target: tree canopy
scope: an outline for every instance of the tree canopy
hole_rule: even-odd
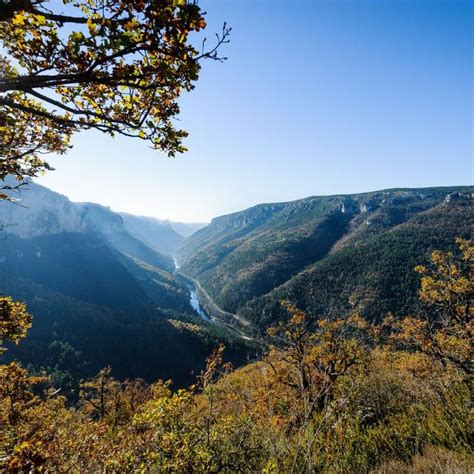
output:
[[[26,306],[22,303],[13,301],[11,298],[0,295],[0,356],[4,349],[4,342],[11,341],[18,343],[22,338],[26,336],[27,331],[31,325],[31,316],[26,311]]]
[[[68,150],[72,135],[79,131],[93,129],[111,135],[121,135],[146,141],[154,148],[173,156],[186,150],[183,141],[187,132],[176,127],[174,119],[179,113],[178,99],[183,91],[191,91],[199,76],[201,59],[224,60],[218,54],[218,47],[228,41],[230,30],[225,24],[214,45],[207,49],[205,38],[198,48],[196,41],[191,41],[190,34],[206,28],[204,14],[196,2],[184,0],[65,0],[58,2],[39,0],[5,0],[0,15],[0,48],[4,55],[0,54],[0,180],[11,174],[20,179],[36,176],[50,167],[42,155],[52,152],[62,154]]]

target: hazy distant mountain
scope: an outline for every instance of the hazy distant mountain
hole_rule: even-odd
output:
[[[187,223],[163,220],[153,217],[143,216],[139,216],[127,213],[120,213],[124,221],[124,227],[130,234],[141,240],[154,249],[158,251],[169,255],[173,255],[181,243],[193,233],[207,225],[202,223]]]
[[[317,315],[338,313],[343,315],[355,310],[373,318],[383,316],[385,311],[406,312],[416,303],[417,275],[412,271],[416,263],[425,261],[430,249],[451,247],[456,236],[470,237],[474,216],[471,195],[467,188],[456,188],[400,189],[350,195],[312,197],[291,202],[259,205],[243,211],[213,219],[210,225],[198,231],[185,241],[178,252],[182,271],[200,282],[204,288],[224,310],[238,313],[264,327],[279,316],[279,300],[286,298]]]
[[[30,238],[45,235],[67,232],[92,232],[100,235],[111,245],[118,250],[128,255],[169,271],[173,271],[174,266],[171,258],[149,247],[128,232],[125,227],[123,218],[106,207],[91,203],[73,203],[63,196],[35,183],[28,183],[19,194],[9,193],[21,199],[16,203],[3,203],[0,207],[0,221],[3,225],[4,232],[16,234],[23,238]]]
[[[5,232],[15,234],[23,238],[30,238],[48,234],[52,234],[64,232],[86,232],[90,225],[87,215],[87,210],[84,206],[73,203],[64,196],[36,184],[30,183],[23,186],[20,191],[7,191],[9,195],[18,201],[14,203],[3,203],[0,207],[0,222]],[[11,185],[17,183],[10,180]]]
[[[186,223],[170,221],[167,221],[174,230],[181,235],[186,238],[190,236],[195,232],[200,229],[208,225],[204,223]]]
[[[125,230],[135,237],[141,240],[153,249],[172,256],[179,244],[184,240],[184,236],[174,230],[170,222],[164,221],[151,217],[137,216],[126,213],[119,213],[122,218]]]
[[[158,267],[169,272],[174,272],[174,265],[171,258],[158,250],[158,245],[154,248],[150,247],[147,242],[129,232],[122,217],[118,214],[113,212],[108,208],[97,204],[87,203],[82,203],[87,212],[88,228],[98,233],[112,246],[126,255],[131,256],[139,260]]]

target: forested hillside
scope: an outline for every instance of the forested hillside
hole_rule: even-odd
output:
[[[179,251],[183,272],[198,280],[204,288],[224,310],[240,314],[264,327],[279,317],[279,300],[285,298],[321,317],[357,311],[372,319],[380,317],[388,311],[409,311],[416,300],[417,276],[411,271],[416,262],[423,261],[431,248],[451,248],[456,236],[469,237],[474,213],[469,188],[430,188],[407,190],[391,190],[354,195],[313,197],[287,203],[265,204],[237,213],[217,218],[207,227],[197,232],[183,243]]]
[[[474,474],[474,189],[472,182],[472,7],[467,1],[348,1],[70,0],[0,0],[0,474],[70,473],[75,474]],[[316,191],[322,194],[288,202],[266,203],[206,221],[219,214],[267,200],[288,200]],[[35,183],[44,182],[74,199],[107,203],[76,202]],[[394,188],[355,194],[327,194],[376,188]],[[142,215],[191,219],[189,224]],[[464,182],[470,186],[419,187]]]

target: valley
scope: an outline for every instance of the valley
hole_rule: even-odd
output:
[[[3,291],[25,301],[35,317],[29,339],[19,347],[12,345],[7,357],[20,360],[38,371],[47,370],[62,380],[68,380],[72,388],[78,379],[94,374],[103,367],[111,365],[116,375],[123,378],[140,377],[150,380],[169,377],[178,386],[189,384],[201,369],[209,352],[222,340],[226,343],[230,357],[237,366],[253,351],[233,330],[210,321],[202,310],[190,282],[176,274],[171,251],[185,238],[173,230],[168,222],[162,223],[155,219],[123,217],[100,205],[87,203],[73,203],[64,197],[31,182],[16,198],[21,198],[21,204],[5,203],[0,210],[0,220],[4,225],[0,247],[0,283]]]
[[[0,0],[0,473],[291,474],[474,474],[474,244],[472,3],[466,0],[234,1],[188,0]]]
[[[404,314],[412,310],[417,298],[417,275],[412,271],[417,262],[424,261],[430,250],[437,247],[452,248],[456,236],[471,237],[473,214],[471,191],[467,187],[402,190],[390,190],[347,196],[314,197],[287,203],[265,204],[237,213],[214,219],[209,226],[197,232],[181,244],[178,250],[183,272],[198,281],[202,288],[225,312],[233,313],[263,329],[285,315],[280,306],[280,300],[287,299],[313,314],[323,317],[356,312],[374,320],[389,312]]]
[[[211,321],[215,324],[225,326],[230,329],[243,339],[248,340],[254,340],[248,335],[255,331],[251,327],[250,322],[235,314],[224,311],[220,308],[203,288],[199,282],[181,273],[179,265],[176,256],[173,256],[175,267],[175,273],[182,278],[187,285],[190,292],[190,304],[197,314],[207,321]]]
[[[177,431],[192,441],[168,443],[182,467],[182,444],[209,450],[205,463],[216,462],[215,469],[203,468],[203,472],[221,472],[217,460],[239,455],[239,466],[249,467],[248,455],[235,445],[250,444],[255,467],[264,465],[277,435],[283,441],[277,452],[285,465],[280,472],[291,472],[292,459],[287,450],[300,451],[296,428],[305,434],[309,416],[329,418],[317,442],[340,459],[353,441],[349,472],[369,472],[365,466],[380,464],[378,456],[369,461],[356,450],[386,450],[385,432],[398,443],[415,436],[457,449],[450,439],[452,412],[459,413],[454,434],[465,446],[468,442],[468,405],[461,372],[449,369],[454,385],[445,384],[435,355],[420,354],[412,341],[413,328],[427,340],[428,349],[444,337],[445,325],[433,335],[424,318],[413,321],[409,315],[425,316],[420,290],[434,300],[443,289],[425,290],[431,280],[414,271],[415,265],[449,261],[458,245],[468,255],[473,249],[468,240],[472,235],[474,216],[472,189],[466,187],[390,190],[354,195],[312,197],[287,203],[265,204],[220,217],[185,237],[168,223],[151,218],[119,214],[99,204],[70,202],[67,198],[31,182],[20,194],[21,204],[6,202],[0,208],[0,221],[4,226],[0,239],[0,285],[3,292],[26,304],[33,317],[32,326],[22,344],[8,343],[3,367],[22,367],[45,382],[44,397],[35,402],[40,408],[55,404],[49,418],[66,426],[54,432],[67,437],[73,453],[81,452],[76,429],[106,429],[108,434],[94,437],[94,445],[113,442],[105,452],[140,453],[144,445],[158,453]],[[465,329],[454,326],[450,329],[449,357],[463,370],[470,370],[465,358]],[[378,339],[383,330],[411,342],[406,351]],[[470,288],[454,266],[462,298],[458,313],[467,314],[463,298]],[[440,403],[437,393],[425,388],[427,382],[445,389],[447,402]],[[192,451],[187,465],[192,473],[199,453]],[[89,447],[83,465],[91,466]],[[423,418],[425,413],[436,414],[433,421]],[[206,442],[207,434],[217,440],[214,445]],[[144,419],[153,420],[153,425],[142,424]]]
[[[173,378],[178,386],[189,383],[213,347],[222,341],[226,346],[229,359],[238,366],[258,352],[259,340],[270,325],[283,319],[286,313],[281,301],[290,301],[315,318],[344,316],[356,313],[375,322],[390,312],[400,317],[416,308],[418,277],[412,268],[425,260],[432,248],[451,249],[456,237],[470,238],[474,217],[471,189],[463,187],[381,191],[357,195],[312,197],[287,203],[263,204],[237,213],[219,217],[186,237],[177,233],[170,223],[155,219],[116,213],[98,204],[76,203],[31,182],[21,193],[21,205],[5,202],[0,211],[0,220],[4,225],[0,247],[0,281],[3,291],[27,303],[35,318],[30,337],[20,346],[13,346],[7,354],[41,370],[45,368],[60,377],[75,380],[110,364],[118,377]],[[57,350],[63,353],[58,362]]]

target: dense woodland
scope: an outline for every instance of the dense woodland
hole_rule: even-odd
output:
[[[453,250],[455,236],[469,238],[472,234],[472,223],[474,216],[472,201],[466,201],[443,203],[425,212],[418,214],[409,220],[386,231],[374,234],[355,242],[347,242],[341,247],[336,246],[330,254],[268,294],[247,303],[241,312],[249,318],[258,318],[258,324],[265,326],[281,317],[281,309],[278,302],[283,298],[289,299],[311,313],[326,316],[357,311],[370,320],[378,320],[390,311],[396,314],[408,314],[418,308],[417,297],[419,282],[419,276],[411,271],[417,263],[425,263],[431,251],[438,248]]]
[[[378,324],[373,324],[356,315],[345,315],[341,318],[316,320],[286,301],[287,318],[269,329],[264,356],[260,360],[235,371],[225,361],[225,349],[221,345],[207,358],[207,365],[193,386],[175,391],[170,381],[157,381],[150,385],[141,380],[120,381],[111,377],[108,367],[93,378],[82,382],[79,399],[74,408],[68,408],[65,397],[43,377],[34,377],[16,363],[0,365],[0,461],[4,470],[13,471],[41,470],[63,472],[131,471],[194,472],[468,472],[474,468],[472,420],[472,309],[473,285],[468,272],[474,253],[472,242],[459,239],[457,253],[434,251],[429,265],[415,268],[422,276],[419,296],[426,313],[397,319],[390,314]],[[2,341],[20,341],[26,334],[31,320],[23,305],[2,297]]]

